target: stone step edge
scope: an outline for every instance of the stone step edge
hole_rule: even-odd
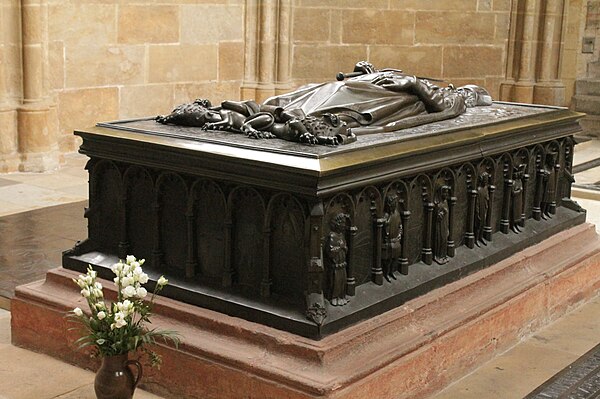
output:
[[[418,351],[422,347],[435,339],[442,337],[448,333],[458,329],[487,313],[494,310],[498,311],[498,304],[506,302],[505,299],[505,295],[497,294],[491,299],[492,304],[484,307],[468,317],[464,317],[459,320],[454,320],[454,324],[452,318],[446,321],[446,325],[439,328],[437,333],[424,340],[422,338],[423,336],[427,336],[426,331],[418,331],[414,334],[410,334],[406,335],[407,331],[402,332],[404,336],[396,335],[395,339],[406,347],[409,342],[412,349],[408,351],[404,348],[404,351],[398,349],[396,344],[391,350],[381,352],[381,348],[375,352],[380,352],[379,355],[369,356],[372,360],[369,363],[378,365],[378,367],[370,367],[362,373],[355,374],[355,378],[349,375],[344,378],[337,373],[344,371],[343,365],[340,365],[340,355],[342,358],[342,364],[344,361],[344,351],[336,351],[334,346],[330,347],[328,351],[339,352],[334,358],[325,359],[330,356],[325,356],[321,359],[325,363],[320,364],[308,359],[293,359],[294,362],[301,362],[296,364],[301,369],[310,364],[309,371],[301,378],[299,378],[296,367],[291,368],[296,370],[292,373],[289,372],[290,367],[289,358],[284,362],[275,362],[268,366],[263,363],[253,365],[254,370],[259,375],[264,373],[259,371],[261,369],[265,370],[270,378],[273,378],[275,373],[279,375],[278,381],[287,385],[294,386],[298,389],[304,390],[308,389],[314,393],[318,392],[323,393],[333,391],[338,387],[348,385],[371,373],[376,372],[387,365],[381,363],[387,358],[386,364],[390,365],[394,360],[407,355],[412,352]],[[438,305],[437,311],[440,312],[448,313],[447,306],[444,304],[440,309],[440,303],[435,304],[443,297],[445,298],[443,302],[445,302],[449,295],[459,295],[464,296],[464,293],[460,295],[459,291],[464,290],[470,291],[468,287],[481,280],[487,280],[488,285],[491,280],[494,280],[493,275],[499,272],[505,274],[511,274],[513,279],[515,277],[512,271],[507,271],[502,269],[501,263],[507,263],[508,259],[496,265],[482,271],[486,276],[480,275],[476,277],[477,273],[455,283],[453,283],[440,289],[435,291],[437,294],[433,301],[434,304]],[[210,339],[211,346],[203,349],[197,348],[192,352],[192,345],[206,345],[208,342],[200,342],[201,340],[193,343],[191,342],[180,348],[179,351],[188,350],[190,355],[193,355],[211,358],[220,362],[223,363],[225,359],[222,356],[223,349],[221,345],[214,345],[215,341]],[[528,282],[525,287],[520,287],[520,293],[510,295],[513,299],[515,298],[545,279],[550,278],[553,272],[560,274],[564,270],[568,269],[568,265],[559,265],[558,270],[549,270],[539,271],[531,276]],[[414,330],[416,321],[421,318],[421,329],[426,329],[426,325],[422,324],[424,315],[412,314],[411,313],[418,313],[417,309],[420,305],[415,302],[421,302],[421,307],[428,300],[420,297],[408,303],[407,306],[414,308],[412,310],[408,309],[403,309],[404,315],[401,317],[405,317],[407,313],[411,316],[408,322]],[[56,303],[53,305],[54,300],[47,301],[41,300],[30,290],[35,286],[29,284],[28,289],[24,287],[20,287],[17,291],[16,296],[17,300],[23,301],[27,301],[28,298],[33,301],[47,306],[56,307]],[[566,240],[570,242],[575,241],[580,243],[594,241],[589,239],[590,233],[589,225],[582,225],[574,228],[567,232],[573,233]],[[334,374],[338,374],[336,378],[332,380],[331,378],[323,378],[323,366],[327,366],[334,369]],[[192,335],[202,335],[207,333],[195,327],[186,327]],[[531,257],[524,257],[520,256],[517,262],[519,264],[525,262],[526,264]],[[450,286],[458,283],[462,286],[456,291],[456,287],[453,293]],[[287,345],[292,343],[286,342],[285,337],[279,337],[281,341],[280,345]],[[229,366],[241,366],[241,363],[235,362],[229,362]],[[579,259],[572,259],[575,264],[583,260],[581,256]],[[347,344],[351,344],[353,340],[349,340],[347,338],[343,340]],[[334,334],[333,337],[341,338],[338,335],[347,331],[345,330],[337,334]],[[380,320],[377,322],[381,325],[385,325],[385,320]],[[240,324],[249,323],[242,320],[236,319]],[[64,301],[63,292],[62,294],[55,297],[56,298],[62,297]],[[422,342],[418,343],[414,341],[419,339],[420,336]],[[582,257],[584,258],[589,256],[589,251]],[[391,316],[388,314],[384,314],[382,318],[384,318]],[[501,268],[500,270],[489,270],[493,268]],[[378,348],[371,346],[371,351]],[[553,251],[550,249],[546,248],[546,252]],[[231,350],[233,354],[238,352],[235,350]],[[464,281],[469,279],[474,280],[470,282]],[[475,287],[469,287],[472,289],[479,290]],[[395,310],[387,313],[394,313],[397,310]],[[291,335],[293,334],[286,333],[282,335]],[[309,389],[307,384],[313,387]],[[596,245],[596,252],[598,251],[598,247]],[[394,328],[395,332],[398,333],[397,329]],[[298,345],[299,341],[293,344]],[[231,343],[225,343],[230,346],[231,346]],[[319,387],[315,392],[314,388]],[[78,293],[75,293],[75,297],[77,297]],[[71,306],[66,306],[66,308],[71,308]],[[581,234],[585,235],[582,239]],[[505,264],[503,268],[507,268]],[[430,297],[428,301],[432,301]],[[568,244],[563,242],[563,245]],[[306,339],[296,340],[301,341]],[[345,374],[348,374],[347,369]],[[595,238],[595,231],[593,235]],[[448,291],[444,293],[441,291]],[[553,240],[551,238],[547,240]],[[245,349],[250,349],[246,347]],[[302,354],[297,355],[302,356]],[[265,369],[270,368],[270,370]]]

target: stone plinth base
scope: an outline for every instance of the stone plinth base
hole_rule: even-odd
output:
[[[420,398],[437,391],[516,343],[522,338],[562,315],[575,305],[595,295],[600,286],[600,241],[592,225],[584,224],[562,232],[499,263],[413,300],[400,307],[316,341],[247,321],[164,298],[158,301],[153,326],[178,330],[182,334],[183,342],[178,349],[159,347],[165,362],[160,371],[151,371],[144,378],[144,388],[166,396],[209,398]],[[63,316],[65,311],[84,304],[70,278],[78,273],[59,268],[49,272],[45,281],[18,287],[12,303],[12,338],[14,344],[46,353],[85,367],[94,367],[95,361],[73,350],[74,334],[67,332],[68,324]]]

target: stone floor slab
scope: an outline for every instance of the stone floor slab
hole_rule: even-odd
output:
[[[532,336],[529,341],[531,344],[552,350],[558,350],[571,353],[580,356],[597,345],[600,341],[600,299],[597,299],[580,308],[557,321],[552,326],[537,333]]]
[[[550,348],[543,348],[528,342],[519,345],[481,367],[474,373],[466,377],[458,383],[451,386],[433,398],[438,399],[520,399],[531,391],[533,387],[539,386],[558,371],[565,367],[577,359],[577,355],[567,352]]]
[[[47,207],[84,200],[87,198],[76,196],[68,195],[52,189],[44,188],[22,183],[3,187],[0,187],[0,197],[4,203],[5,202],[19,206],[26,206],[32,208]]]
[[[87,221],[83,218],[84,208],[88,205],[86,201],[74,203],[20,213],[0,218],[0,272],[0,296],[7,298],[12,297],[15,286],[44,278],[46,271],[60,265],[62,252],[73,247],[76,242],[86,237]]]
[[[600,157],[600,140],[592,140],[582,143],[578,144],[575,148],[574,156],[574,160],[573,164],[576,166],[592,161]]]

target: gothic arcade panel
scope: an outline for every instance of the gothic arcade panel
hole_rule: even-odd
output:
[[[233,283],[244,292],[258,294],[260,284],[263,271],[264,247],[264,226],[265,208],[263,200],[257,192],[250,188],[238,188],[232,194],[232,203],[231,207],[233,225],[232,256],[232,261],[234,276]]]
[[[288,195],[282,195],[274,198],[270,208],[270,245],[270,255],[272,292],[283,296],[287,296],[296,301],[303,301],[307,277],[306,272],[307,257],[305,244],[305,217],[301,207],[294,198]]]
[[[126,223],[128,244],[127,253],[132,254],[139,258],[148,260],[147,265],[151,265],[152,253],[155,240],[156,226],[155,211],[155,195],[152,178],[146,170],[140,167],[131,167],[126,171],[124,181],[127,189],[126,212]]]
[[[116,165],[111,162],[105,161],[100,161],[93,168],[91,181],[90,194],[92,198],[90,202],[90,209],[88,214],[89,222],[90,239],[97,244],[99,249],[112,253],[117,253],[122,229],[122,188],[121,175]]]
[[[451,226],[453,236],[456,243],[456,248],[464,244],[464,237],[467,231],[469,222],[469,187],[473,178],[473,168],[468,164],[458,169],[455,186],[453,190],[453,194],[456,198],[456,203],[453,210],[455,216],[453,226]]]
[[[410,196],[408,201],[410,205],[411,217],[408,222],[408,227],[404,229],[405,235],[407,242],[407,253],[408,263],[412,264],[421,260],[421,252],[423,241],[424,209],[424,202],[422,188],[416,181],[410,186]]]
[[[195,222],[197,245],[197,255],[199,267],[199,271],[198,280],[205,282],[211,282],[220,284],[224,270],[225,240],[225,224],[224,220],[226,212],[225,199],[222,192],[215,183],[207,181],[202,181],[195,186],[193,191],[196,221]]]
[[[184,181],[179,175],[172,173],[168,173],[159,177],[157,184],[160,208],[160,246],[162,254],[162,265],[163,269],[166,273],[184,276],[185,271],[186,257],[188,246],[188,234],[186,214],[187,214],[187,189]]]
[[[360,193],[356,205],[356,214],[354,224],[357,228],[352,255],[353,271],[357,286],[371,281],[371,270],[372,266],[375,261],[376,241],[376,219],[381,213],[381,199],[378,191],[372,187],[366,189]]]

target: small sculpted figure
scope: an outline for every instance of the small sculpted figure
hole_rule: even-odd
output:
[[[521,232],[521,228],[524,222],[522,215],[523,213],[523,181],[525,166],[525,164],[521,164],[514,169],[513,178],[513,183],[511,195],[511,227],[514,232],[517,233]]]
[[[546,159],[541,171],[540,170],[543,181],[543,198],[541,204],[541,217],[544,219],[548,219],[552,218],[553,209],[556,205],[557,184],[556,183],[557,171],[560,167],[560,165],[556,163],[556,153],[550,153],[546,155]]]
[[[327,297],[332,305],[337,306],[345,305],[348,301],[346,294],[347,276],[347,254],[348,250],[345,233],[348,215],[344,213],[339,213],[332,218],[330,224],[331,230],[326,241],[324,250],[329,283]]]
[[[396,264],[401,255],[401,243],[403,232],[403,228],[400,213],[398,209],[398,195],[391,195],[386,198],[386,204],[384,217],[382,251],[382,267],[385,278],[390,282],[390,278],[396,279],[394,272],[396,268]]]
[[[477,191],[475,208],[474,229],[475,241],[476,245],[480,246],[480,244],[487,245],[487,243],[483,235],[484,229],[488,222],[488,213],[490,196],[489,193],[489,186],[490,176],[488,172],[483,172],[479,177]]]
[[[447,249],[448,245],[449,227],[449,210],[448,201],[450,188],[447,186],[441,186],[439,193],[439,198],[435,203],[435,208],[434,212],[435,220],[433,246],[433,253],[434,261],[439,264],[444,264],[448,262],[449,258]]]
[[[219,107],[212,107],[207,100],[197,100],[191,104],[184,104],[176,108],[171,115],[156,117],[158,123],[202,127],[208,130],[222,130],[241,133],[254,138],[277,138],[311,144],[335,145],[355,141],[357,135],[394,131],[456,117],[472,106],[491,105],[491,96],[481,87],[469,85],[457,89],[450,85],[445,88],[440,88],[426,79],[407,74],[397,69],[376,70],[372,64],[362,61],[355,65],[354,72],[346,75],[341,74],[341,80],[304,86],[292,92],[268,98],[262,105],[252,101],[224,101]]]

